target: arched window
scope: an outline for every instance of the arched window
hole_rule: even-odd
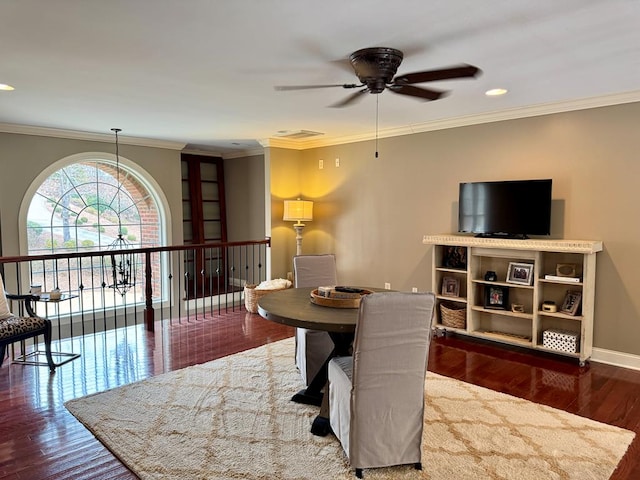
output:
[[[114,165],[97,160],[72,164],[53,173],[40,185],[31,201],[27,216],[28,254],[57,253],[104,249],[113,243],[120,232],[131,243],[137,246],[157,246],[159,241],[158,232],[159,216],[155,202],[143,184],[130,172],[121,168],[118,173]]]
[[[91,158],[69,163],[41,180],[31,198],[26,217],[26,242],[29,255],[56,253],[103,251],[109,248],[120,235],[135,248],[161,245],[165,222],[155,193],[143,177],[131,168],[107,158]],[[92,256],[91,259],[72,259],[65,261],[32,262],[30,283],[40,284],[45,291],[58,287],[62,290],[77,294],[85,308],[112,305],[116,303],[114,292],[108,288],[110,283],[101,258]],[[122,300],[128,302],[141,302],[144,298],[144,269],[137,265],[135,286]],[[160,264],[153,264],[152,268],[155,278],[160,275]],[[160,289],[154,289],[154,296],[161,296]],[[136,264],[144,260],[139,255]]]

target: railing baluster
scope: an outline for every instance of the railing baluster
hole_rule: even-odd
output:
[[[83,337],[101,330],[105,332],[110,329],[142,324],[149,331],[155,331],[156,314],[154,308],[160,303],[160,320],[168,319],[168,324],[205,320],[227,309],[234,311],[242,305],[243,286],[247,283],[258,283],[265,278],[264,259],[271,242],[269,238],[259,241],[140,248],[126,250],[137,255],[136,262],[144,266],[144,282],[141,277],[127,294],[120,296],[114,288],[109,288],[111,271],[105,270],[104,258],[112,255],[118,251],[90,251],[26,256],[0,257],[0,271],[4,276],[7,291],[18,293],[28,292],[32,284],[40,284],[43,292],[49,292],[57,286],[66,293],[78,293],[78,298],[59,304],[38,304],[36,312],[52,315],[57,319],[54,326],[57,342],[69,337],[73,348],[75,337]],[[144,291],[142,301],[140,295]]]
[[[146,329],[152,333],[154,330],[154,316],[153,301],[152,297],[153,293],[152,280],[152,271],[151,252],[145,252],[145,298],[146,302],[145,307],[145,312],[144,316]]]

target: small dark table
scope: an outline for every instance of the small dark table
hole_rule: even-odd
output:
[[[306,287],[281,290],[263,296],[258,302],[258,313],[265,319],[290,326],[327,331],[334,344],[334,348],[306,389],[301,390],[292,397],[292,401],[296,402],[324,407],[322,390],[325,386],[327,381],[327,366],[332,357],[350,355],[350,348],[353,341],[359,310],[355,308],[335,308],[313,304],[310,299],[310,294],[313,288]],[[317,435],[326,435],[330,430],[328,417],[322,411],[314,421],[311,431]],[[368,287],[358,287],[375,292],[387,290]]]

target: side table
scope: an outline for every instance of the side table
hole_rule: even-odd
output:
[[[40,350],[36,350],[31,352],[21,355],[13,359],[12,363],[27,365],[48,366],[48,363],[37,359],[40,355],[44,356],[45,352]],[[59,299],[51,299],[47,292],[35,297],[34,301],[52,304],[57,304],[63,301],[68,301],[79,296],[75,294],[62,293]],[[61,360],[56,363],[56,367],[63,365],[81,356],[79,353],[72,353],[51,351],[54,362],[57,358]],[[38,316],[34,310],[30,301],[25,301],[25,305],[27,312],[30,316]],[[26,351],[24,339],[21,343],[22,351]]]

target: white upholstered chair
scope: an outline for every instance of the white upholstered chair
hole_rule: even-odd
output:
[[[303,328],[296,328],[295,337],[296,350],[295,355],[295,361],[305,384],[309,385],[332,351],[334,346],[333,342],[326,331],[320,331]],[[296,288],[306,287],[332,286],[337,284],[336,261],[334,254],[322,254],[320,255],[301,255],[293,257],[294,275],[294,284]]]
[[[381,292],[368,295],[361,300],[352,356],[333,358],[328,365],[330,421],[331,428],[340,441],[352,467],[356,468],[356,476],[362,479],[362,469],[398,465],[413,464],[417,470],[422,468],[421,460],[424,402],[424,388],[435,296],[430,293]]]

